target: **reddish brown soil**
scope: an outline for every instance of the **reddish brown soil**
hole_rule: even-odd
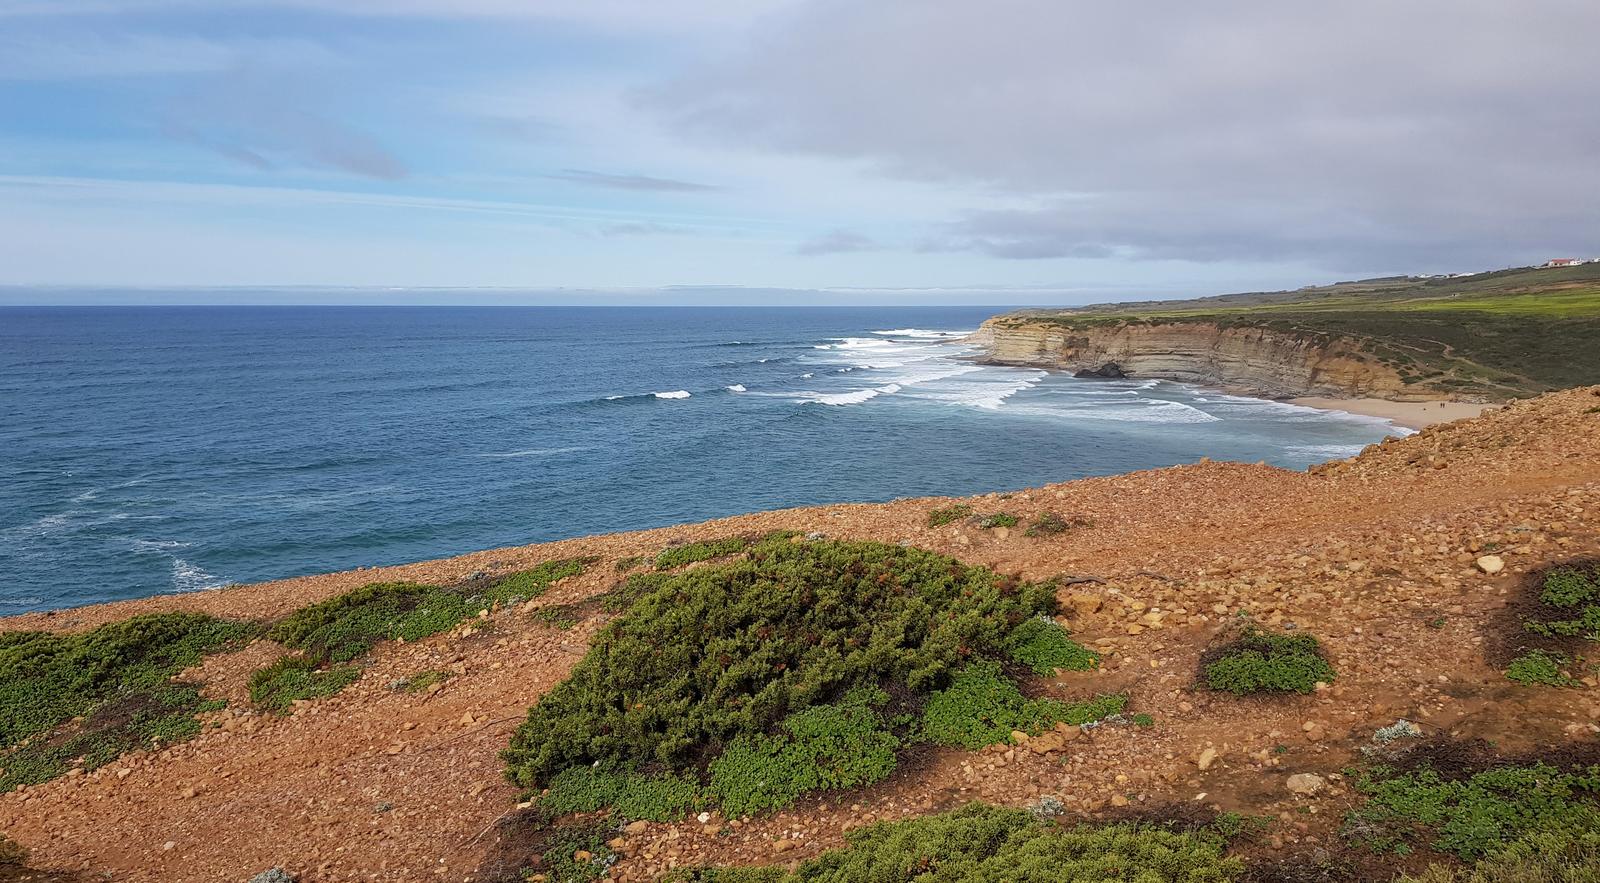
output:
[[[1049,794],[1084,816],[1179,805],[1247,811],[1280,819],[1250,850],[1268,858],[1335,843],[1334,822],[1353,797],[1338,775],[1376,728],[1404,715],[1432,733],[1490,740],[1508,752],[1558,749],[1595,741],[1600,698],[1591,672],[1585,689],[1533,689],[1514,686],[1485,658],[1508,604],[1520,601],[1531,573],[1551,562],[1600,553],[1600,387],[1553,394],[1368,449],[1362,456],[1300,473],[1259,466],[1207,462],[967,500],[979,513],[1054,514],[1092,519],[1092,525],[1042,539],[963,523],[927,528],[927,512],[950,501],[925,499],[761,513],[696,525],[476,553],[451,559],[2,619],[0,629],[80,629],[140,612],[184,610],[263,620],[377,579],[451,581],[581,554],[603,559],[583,575],[561,582],[535,606],[573,603],[612,588],[617,558],[655,552],[672,542],[788,528],[846,538],[911,543],[1032,579],[1065,574],[1099,578],[1062,591],[1075,634],[1104,653],[1104,670],[1040,685],[1063,698],[1126,689],[1132,710],[1152,714],[1155,727],[1101,726],[1048,755],[1020,748],[935,752],[874,789],[805,802],[786,813],[736,824],[652,824],[628,836],[617,879],[648,879],[677,864],[796,860],[840,843],[842,831],[872,820],[917,814],[978,798],[1017,806]],[[202,736],[159,753],[129,755],[109,767],[0,796],[0,830],[31,849],[37,868],[92,871],[96,879],[215,883],[282,866],[306,880],[475,880],[487,857],[504,855],[495,821],[514,811],[515,790],[503,780],[497,753],[529,707],[580,659],[603,614],[560,632],[521,608],[495,613],[486,628],[380,647],[360,680],[342,693],[279,717],[248,711],[243,681],[279,649],[261,642],[194,671],[237,709],[216,714]],[[1320,635],[1340,675],[1333,687],[1310,696],[1268,700],[1213,695],[1195,686],[1199,655],[1239,613]],[[1312,799],[1291,796],[1283,782],[1294,771],[1328,775],[1333,787]],[[394,690],[390,682],[432,668],[453,672],[436,693]],[[1473,562],[1489,549],[1505,559],[1505,571],[1487,576]],[[1203,771],[1195,761],[1207,747],[1217,756]]]

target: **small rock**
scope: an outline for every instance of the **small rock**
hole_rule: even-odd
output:
[[[1476,559],[1476,564],[1479,569],[1486,574],[1492,575],[1501,572],[1505,567],[1504,561],[1499,555],[1485,555]]]
[[[627,824],[624,829],[625,833],[630,836],[635,836],[644,833],[648,828],[648,822],[643,820],[637,820]]]
[[[774,852],[781,853],[791,851],[799,845],[796,841],[788,839],[781,839],[774,842],[773,847]]]
[[[1318,793],[1326,787],[1326,781],[1319,775],[1308,773],[1299,773],[1289,776],[1286,782],[1287,789],[1295,795],[1308,796]]]
[[[1218,753],[1215,748],[1207,747],[1196,756],[1195,761],[1197,768],[1202,771],[1208,770],[1215,762],[1218,756]]]

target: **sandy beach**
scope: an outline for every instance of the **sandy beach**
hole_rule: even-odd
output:
[[[1324,410],[1337,410],[1355,414],[1383,418],[1403,427],[1419,429],[1432,425],[1476,416],[1499,405],[1484,403],[1446,402],[1400,402],[1369,398],[1349,398],[1300,397],[1287,400],[1291,403]]]

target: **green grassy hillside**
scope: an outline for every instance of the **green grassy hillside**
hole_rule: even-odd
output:
[[[1506,270],[1448,279],[1402,277],[1345,282],[1290,291],[1245,293],[1190,300],[1107,304],[1062,310],[1029,310],[1002,317],[1001,323],[1049,323],[1078,329],[1129,322],[1198,322],[1267,328],[1296,335],[1357,338],[1381,361],[1395,366],[1408,381],[1444,390],[1501,398],[1600,382],[1600,263],[1566,268]]]

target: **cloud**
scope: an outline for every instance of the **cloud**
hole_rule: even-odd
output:
[[[642,102],[679,134],[703,143],[842,160],[933,187],[984,188],[969,210],[929,225],[921,247],[1018,259],[1111,256],[1139,259],[1307,261],[1330,268],[1407,267],[1533,258],[1600,242],[1600,113],[1600,53],[1592,51],[1600,5],[1587,0],[1534,0],[1513,5],[1489,0],[1352,0],[1337,4],[1164,0],[1135,4],[1050,0],[882,0],[871,4],[813,0],[735,54],[715,60],[643,95]]]
[[[199,89],[172,101],[161,120],[161,129],[169,138],[202,147],[230,160],[264,171],[289,166],[332,170],[380,180],[400,180],[408,175],[406,164],[373,137],[337,119],[325,111],[308,106],[319,99],[299,96],[279,82],[270,82],[243,73],[212,79]]]
[[[549,174],[545,177],[601,188],[640,192],[705,192],[719,190],[717,186],[672,179],[637,175],[618,175],[578,169],[565,169],[558,173]]]
[[[191,36],[144,33],[60,32],[27,32],[15,29],[0,35],[0,80],[70,80],[118,77],[209,73],[237,68],[257,58],[267,58],[280,65],[297,68],[335,63],[335,56],[314,41],[291,39],[235,39],[223,41]]]
[[[835,230],[800,243],[795,249],[796,254],[806,256],[818,256],[832,254],[871,251],[883,248],[881,244],[874,240],[861,234],[845,230]]]
[[[618,237],[685,234],[690,231],[680,227],[649,222],[618,222],[601,225],[598,229],[599,234],[606,237]]]

